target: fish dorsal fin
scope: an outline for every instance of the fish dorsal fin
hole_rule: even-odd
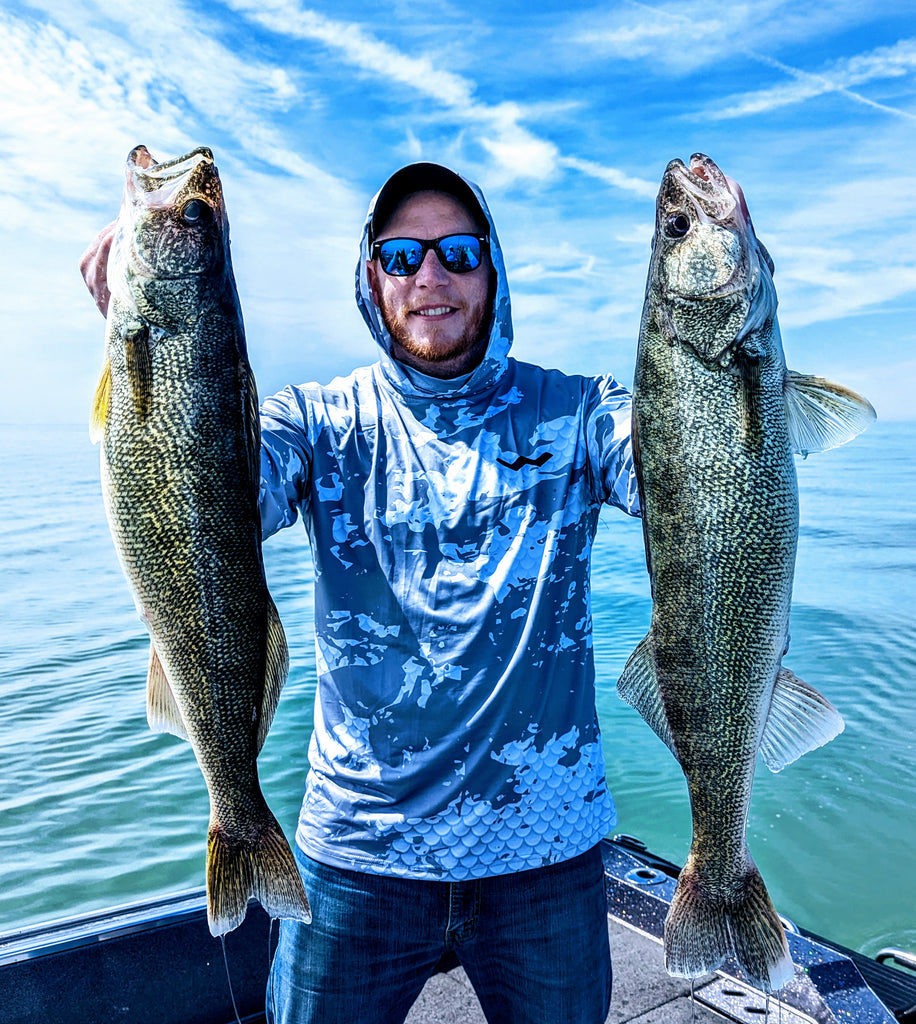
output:
[[[183,719],[170,684],[154,646],[151,643],[147,687],[147,717],[151,731],[169,733],[185,740],[189,739]]]
[[[829,742],[844,729],[844,721],[834,706],[816,690],[783,667],[778,674],[759,751],[767,767],[774,772],[780,771],[804,754]]]
[[[793,449],[800,455],[827,450],[847,443],[867,428],[876,418],[875,410],[867,400],[850,389],[817,376],[800,374],[790,370],[786,377],[784,393],[790,439]]]
[[[267,602],[267,634],[265,684],[258,726],[257,747],[260,752],[271,725],[279,701],[280,693],[287,677],[289,665],[288,650],[285,634],[278,612],[272,599],[268,595]]]
[[[143,322],[131,322],[124,327],[122,333],[127,373],[134,409],[138,419],[142,420],[149,414],[152,402],[153,377],[149,343],[149,327]]]
[[[629,658],[617,683],[617,691],[620,698],[635,708],[652,729],[677,757],[667,717],[662,700],[655,665],[651,631],[639,643]]]
[[[109,413],[111,394],[111,363],[106,358],[96,390],[90,416],[90,438],[93,444],[102,440]]]

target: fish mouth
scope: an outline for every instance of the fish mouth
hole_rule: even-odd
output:
[[[738,183],[726,175],[711,158],[701,153],[694,153],[690,158],[689,165],[678,159],[670,161],[666,170],[658,202],[659,217],[667,213],[671,217],[682,211],[688,219],[723,228],[743,239],[747,244],[742,246],[747,255],[736,262],[728,279],[707,291],[688,294],[673,290],[664,292],[668,298],[686,304],[716,301],[749,293],[750,280],[756,276],[753,272],[748,276],[750,254],[756,245],[772,273],[772,261],[756,239],[744,195]]]
[[[666,171],[694,203],[701,215],[720,222],[732,216],[736,209],[740,209],[743,215],[747,215],[747,207],[739,185],[725,175],[714,161],[704,154],[696,153],[690,157],[689,166],[679,159],[674,159],[668,164]]]
[[[180,256],[189,256],[195,245],[212,249],[214,240],[207,238],[207,225],[215,218],[218,233],[225,229],[225,213],[221,186],[212,151],[209,147],[201,146],[179,157],[159,162],[144,145],[138,145],[128,155],[125,170],[127,184],[122,212],[125,251],[132,276],[144,280],[171,281],[192,280],[208,273],[211,260],[200,261]],[[193,229],[189,234],[189,241],[182,243],[182,214],[194,201],[207,207],[207,215],[195,242]],[[147,222],[156,226],[149,234],[145,229]],[[173,258],[162,259],[162,252]],[[164,272],[172,263],[171,272]]]
[[[164,208],[174,205],[180,192],[193,183],[200,192],[202,199],[207,192],[209,205],[213,206],[217,202],[221,205],[222,198],[212,151],[209,147],[198,147],[185,155],[158,163],[144,145],[139,145],[132,150],[127,159],[126,174],[128,189],[134,202],[149,208]]]
[[[214,164],[213,151],[208,147],[198,147],[186,154],[168,161],[158,162],[144,145],[137,145],[128,156],[128,170],[152,181],[166,181],[179,177],[185,177],[201,163]]]

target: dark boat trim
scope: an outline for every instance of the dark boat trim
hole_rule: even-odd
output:
[[[136,1024],[231,1024],[235,1019],[221,943],[208,933],[204,891],[194,890],[0,936],[0,1020],[5,1024],[106,1024],[121,1020]],[[839,947],[806,932],[788,936],[798,972],[794,981],[779,994],[784,1023],[800,1021],[831,1024],[853,1020],[860,1024],[916,1024],[916,977]],[[608,889],[608,914],[630,927],[659,940],[675,883],[676,866],[653,855],[638,842],[622,836],[602,843]],[[272,944],[276,943],[276,930],[259,906],[253,903],[242,926],[225,937],[225,953],[239,1014],[245,1024],[262,1023],[265,986]],[[740,971],[727,965],[716,975],[695,984],[696,999],[733,1021],[759,1020],[764,997],[740,984]],[[771,1013],[778,1003],[770,999]]]

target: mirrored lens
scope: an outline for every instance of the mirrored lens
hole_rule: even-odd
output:
[[[443,265],[452,272],[466,272],[476,269],[480,263],[480,242],[476,237],[468,235],[452,235],[441,239],[437,248],[438,254]]]
[[[420,242],[409,239],[392,239],[381,243],[379,247],[379,255],[383,269],[387,273],[391,275],[402,276],[414,273],[418,270],[422,262],[425,250]]]
[[[395,276],[408,276],[417,272],[429,248],[434,248],[441,265],[451,272],[458,273],[469,272],[477,268],[481,261],[481,240],[472,235],[456,234],[433,240],[424,240],[397,238],[377,243],[377,251],[384,273]]]

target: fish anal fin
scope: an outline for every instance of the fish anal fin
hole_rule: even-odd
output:
[[[677,755],[663,703],[656,671],[652,635],[651,631],[639,643],[629,658],[617,683],[618,696],[637,710],[646,722],[677,757]]]
[[[134,409],[138,419],[144,420],[151,410],[153,382],[152,363],[149,346],[149,328],[145,323],[131,322],[123,328],[122,333],[127,373]]]
[[[93,444],[102,440],[109,413],[111,396],[111,362],[106,358],[96,390],[90,416],[90,438]]]
[[[829,742],[843,730],[844,722],[836,708],[816,690],[783,667],[778,673],[759,751],[767,767],[774,772],[778,772],[806,753]]]
[[[846,443],[865,430],[876,418],[876,412],[867,400],[850,389],[820,377],[787,371],[784,389],[784,394],[790,442],[794,451],[804,456],[812,452],[824,451]]]
[[[151,644],[147,686],[147,717],[151,731],[168,733],[185,740],[189,738],[180,711],[164,669],[154,646]]]
[[[276,607],[272,599],[268,596],[267,613],[267,636],[264,690],[259,717],[257,741],[257,750],[261,749],[268,733],[279,701],[280,694],[288,673],[289,665],[288,648],[284,630]]]

